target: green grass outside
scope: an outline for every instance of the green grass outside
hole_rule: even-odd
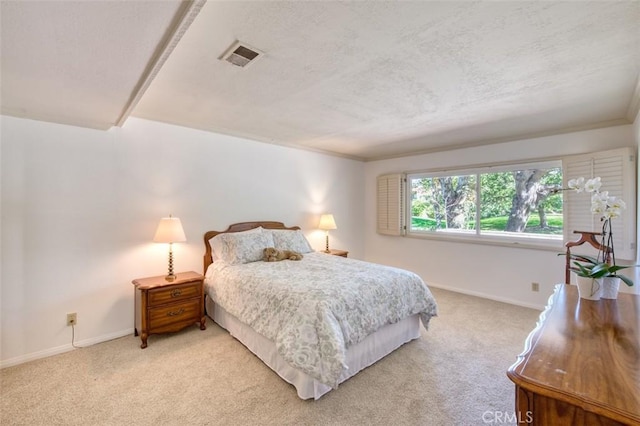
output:
[[[547,223],[550,228],[540,229],[540,223],[538,215],[531,216],[525,229],[525,233],[556,234],[562,234],[563,220],[563,215],[547,215]],[[480,230],[500,231],[504,231],[508,220],[508,216],[480,219]],[[412,229],[417,230],[431,230],[435,229],[436,221],[429,218],[412,217]],[[469,229],[473,229],[474,222],[469,222]]]

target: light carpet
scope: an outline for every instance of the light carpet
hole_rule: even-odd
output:
[[[382,360],[353,377],[317,401],[303,401],[298,398],[294,388],[282,380],[241,344],[209,319],[205,332],[194,326],[170,335],[149,336],[149,347],[141,351],[139,337],[129,336],[55,356],[0,370],[1,402],[0,423],[4,425],[396,425],[469,425],[502,424],[514,413],[514,386],[506,376],[506,371],[522,351],[525,338],[535,326],[539,311],[433,288],[439,308],[439,317],[432,319],[429,331],[423,330],[421,338],[406,344]]]

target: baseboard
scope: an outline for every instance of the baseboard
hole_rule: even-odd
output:
[[[75,342],[75,348],[73,347],[71,343],[64,345],[24,355],[0,361],[0,369],[17,365],[67,352],[79,348],[85,347],[133,334],[135,329],[131,328],[128,329],[91,338]]]
[[[55,355],[67,352],[76,349],[70,344],[60,346],[12,358],[4,361],[0,361],[0,369]],[[439,288],[445,290],[487,299],[510,304],[538,310],[543,310],[545,305],[529,304],[507,298],[497,297],[483,293],[474,291],[470,291],[444,285],[433,283],[428,283],[429,287]],[[135,329],[132,328],[76,342],[75,345],[79,347],[91,346],[96,344],[133,334]]]
[[[545,305],[541,305],[529,303],[524,303],[520,301],[508,298],[498,297],[480,292],[472,291],[429,282],[428,285],[430,287],[438,288],[449,291],[463,294],[482,298],[524,307],[533,309],[538,310],[544,310]]]

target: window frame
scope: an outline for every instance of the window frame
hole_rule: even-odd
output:
[[[561,168],[564,174],[562,157],[552,159],[536,160],[513,163],[502,163],[469,167],[425,170],[405,173],[404,213],[405,233],[406,237],[433,239],[458,242],[500,245],[512,247],[535,248],[554,250],[560,250],[564,245],[564,233],[551,236],[547,234],[513,233],[482,231],[480,227],[481,206],[480,179],[481,174],[507,172],[519,170],[537,168],[544,169]],[[476,196],[475,207],[475,218],[476,226],[475,230],[462,232],[454,230],[442,230],[428,231],[411,229],[412,209],[412,180],[426,178],[464,175],[476,175],[475,192]]]

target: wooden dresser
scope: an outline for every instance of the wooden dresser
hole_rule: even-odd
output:
[[[559,283],[536,327],[525,341],[525,350],[508,370],[507,375],[516,385],[516,413],[520,424],[561,426],[620,425],[640,425],[640,295],[620,293],[618,299],[593,301],[580,299],[574,286]]]
[[[184,272],[176,274],[176,280],[167,283],[164,276],[160,276],[136,279],[132,282],[135,287],[135,336],[139,333],[142,341],[141,348],[146,348],[148,336],[154,334],[174,332],[197,322],[202,330],[206,329],[204,307],[204,293],[203,276],[195,272]]]

